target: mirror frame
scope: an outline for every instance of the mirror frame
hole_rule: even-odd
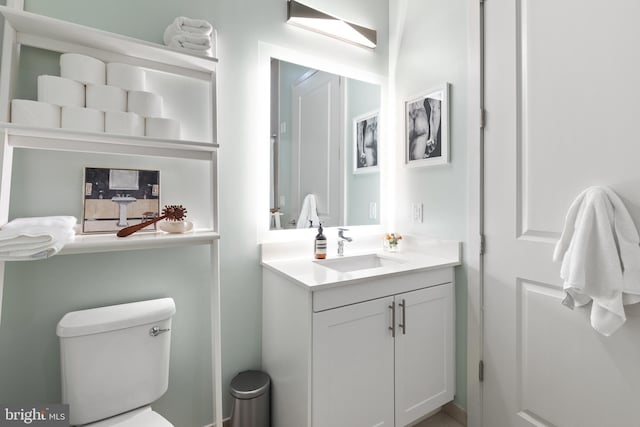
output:
[[[379,133],[380,200],[379,215],[379,225],[348,226],[354,235],[382,233],[388,220],[389,204],[389,170],[393,162],[394,151],[389,137],[388,84],[388,79],[380,75],[334,62],[325,58],[321,58],[292,49],[285,48],[259,41],[258,86],[259,90],[258,127],[258,151],[260,159],[270,159],[270,116],[271,58],[279,60],[378,85],[381,89]],[[270,171],[269,162],[260,161],[258,165],[257,185],[257,231],[258,243],[267,242],[300,240],[316,234],[316,229],[294,229],[270,230],[270,219],[268,214],[270,207]],[[329,232],[338,227],[328,227]]]

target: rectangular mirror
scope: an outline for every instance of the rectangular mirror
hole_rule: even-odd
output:
[[[270,230],[317,227],[319,221],[326,227],[366,225],[380,224],[380,174],[378,164],[378,127],[381,98],[381,87],[375,84],[321,71],[301,65],[271,58],[270,164]]]

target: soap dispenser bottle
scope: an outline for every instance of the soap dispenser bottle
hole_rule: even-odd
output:
[[[314,253],[316,259],[325,259],[327,251],[327,240],[323,232],[323,228],[321,223],[318,229],[318,233],[315,238]]]

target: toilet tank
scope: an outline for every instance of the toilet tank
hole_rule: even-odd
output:
[[[148,404],[156,400],[166,392],[168,384],[171,330],[171,319],[175,312],[175,304],[172,298],[163,298],[78,311],[66,313],[57,325],[57,334],[60,340],[61,358],[61,371],[63,402],[69,404],[71,425],[80,425],[120,414]]]

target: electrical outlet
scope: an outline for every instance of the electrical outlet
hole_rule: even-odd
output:
[[[377,219],[377,203],[375,202],[370,202],[369,205],[369,219],[373,220]]]
[[[423,204],[421,203],[412,203],[412,211],[411,209],[412,217],[412,222],[415,223],[422,223],[423,221]]]
[[[286,206],[286,200],[284,195],[281,195],[279,199],[279,207],[282,208]]]
[[[282,134],[286,134],[287,132],[287,123],[288,122],[284,121],[280,123],[280,133]]]

